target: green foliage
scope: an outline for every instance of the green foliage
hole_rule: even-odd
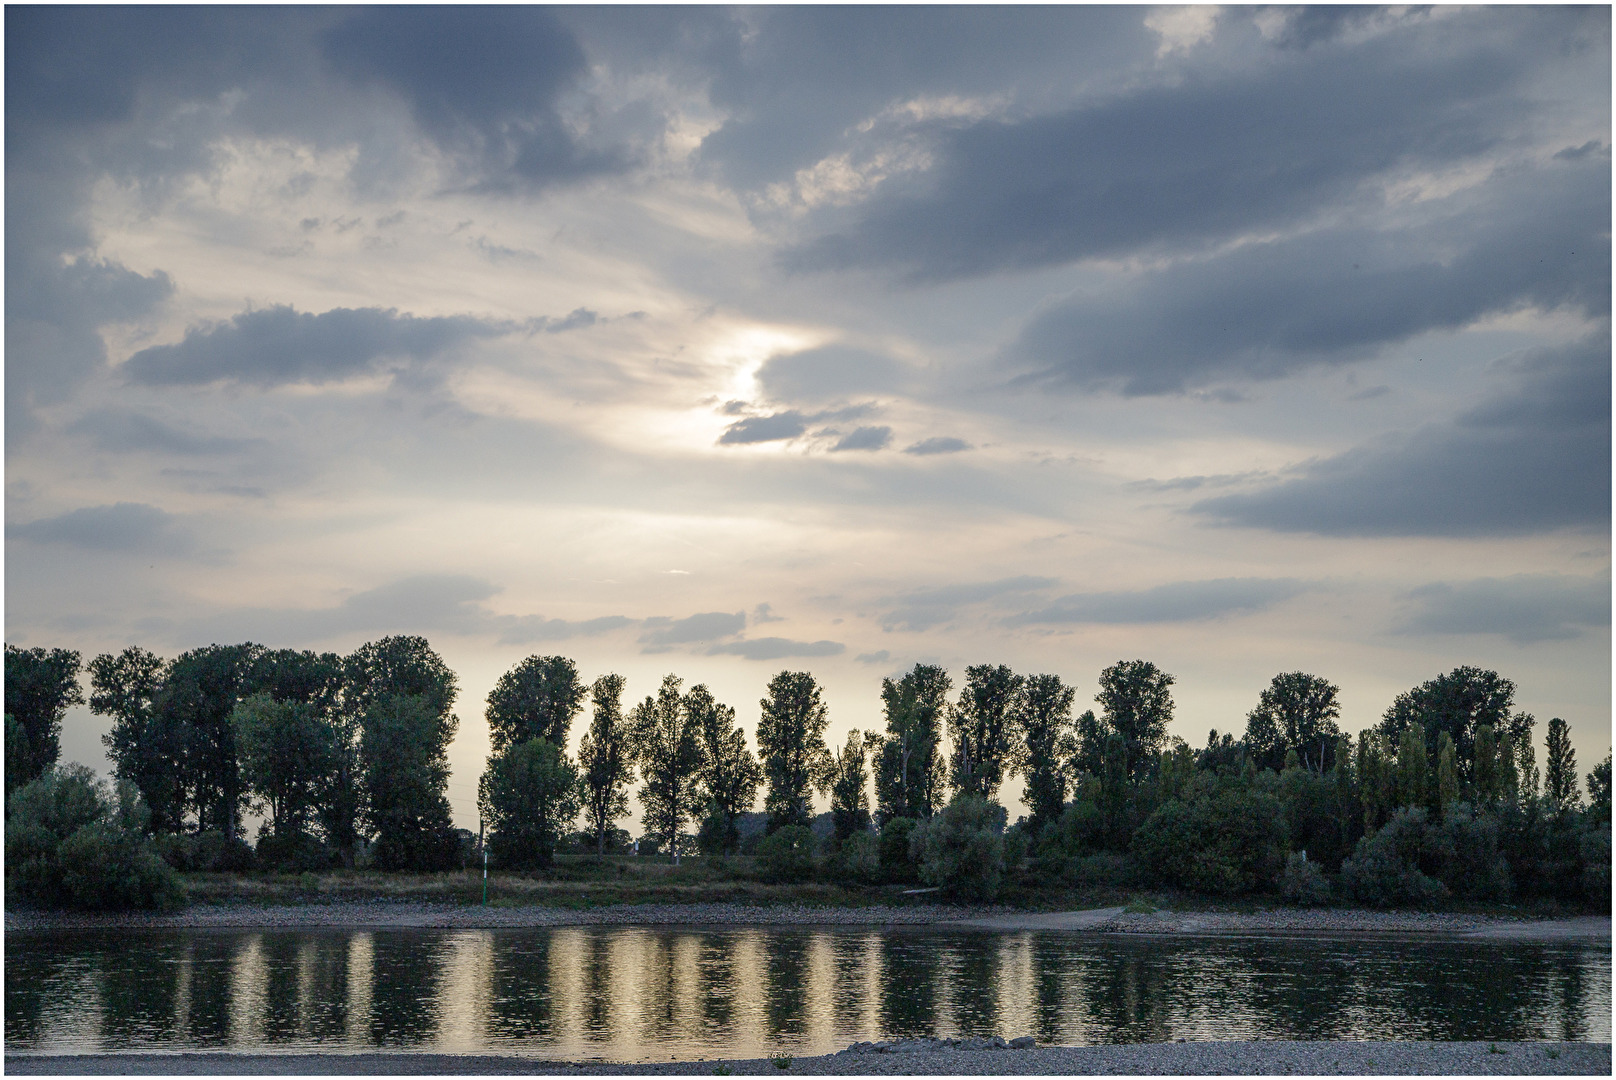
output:
[[[788,825],[806,825],[813,817],[810,801],[813,787],[827,787],[830,757],[822,736],[829,721],[819,686],[810,673],[782,671],[768,683],[768,696],[760,701],[761,713],[757,731],[758,747],[768,785],[765,801],[770,833]]]
[[[434,715],[448,718],[458,692],[456,676],[422,636],[395,635],[364,644],[343,660],[344,708],[353,715],[365,716],[387,699],[421,697]]]
[[[1587,776],[1587,783],[1589,799],[1588,814],[1596,820],[1601,820],[1608,824],[1611,820],[1611,792],[1612,756],[1608,753],[1606,759],[1597,765]]]
[[[1398,696],[1384,715],[1379,729],[1390,745],[1399,745],[1404,731],[1413,724],[1421,725],[1428,754],[1436,754],[1438,733],[1445,731],[1454,740],[1456,764],[1461,781],[1472,781],[1472,763],[1475,759],[1475,740],[1479,726],[1491,725],[1497,733],[1510,729],[1515,688],[1513,683],[1494,672],[1471,667],[1459,667]]]
[[[1025,706],[1025,678],[1012,672],[1008,666],[983,664],[966,667],[966,679],[958,702],[947,714],[953,744],[949,759],[951,784],[956,794],[974,795],[985,800],[993,800],[1002,781],[1005,764]]]
[[[716,702],[707,687],[698,684],[685,696],[685,706],[695,727],[703,756],[699,777],[710,809],[716,812],[722,824],[720,855],[738,849],[740,839],[735,820],[739,814],[751,811],[763,778],[762,768],[748,747],[744,730],[735,721],[735,709]]]
[[[1097,798],[1098,784],[1089,781],[1080,787],[1071,803],[1067,805],[1053,830],[1046,830],[1046,836],[1053,833],[1059,853],[1069,859],[1101,852],[1105,846],[1105,822]]]
[[[800,882],[812,877],[816,866],[814,854],[816,843],[811,829],[804,825],[787,825],[765,836],[757,845],[756,857],[759,874],[766,881],[781,883]]]
[[[1503,900],[1509,896],[1511,884],[1508,866],[1500,851],[1498,822],[1492,815],[1475,813],[1470,805],[1462,802],[1450,802],[1443,817],[1440,839],[1432,851],[1443,862],[1435,868],[1438,877],[1452,894],[1472,900]]]
[[[1441,732],[1438,737],[1438,760],[1435,789],[1434,810],[1439,817],[1445,814],[1447,806],[1458,799],[1459,789],[1453,741],[1447,732]]]
[[[1172,718],[1174,707],[1170,691],[1175,679],[1146,660],[1120,661],[1103,670],[1099,678],[1100,691],[1095,700],[1100,705],[1107,728],[1123,738],[1130,763],[1130,778],[1137,782],[1142,779],[1166,738],[1166,729]]]
[[[81,664],[80,654],[73,650],[36,648],[24,649],[9,645],[5,649],[4,676],[4,698],[6,714],[20,725],[24,738],[15,741],[8,728],[6,775],[7,792],[34,779],[58,762],[61,721],[70,707],[84,704],[85,698],[77,680]],[[14,742],[21,757],[14,761],[12,757]]]
[[[25,728],[9,713],[5,713],[5,797],[7,807],[13,791],[31,781],[31,753]]]
[[[157,710],[157,699],[163,688],[169,663],[151,653],[133,645],[116,655],[101,654],[89,663],[92,692],[90,698],[91,712],[112,718],[111,730],[102,738],[119,776],[135,784],[151,812],[153,829],[160,833],[180,831],[183,825],[188,795],[185,776],[186,732],[173,715]]]
[[[967,900],[991,900],[997,895],[1004,875],[1003,807],[974,795],[960,794],[928,821],[917,827],[910,837],[911,855],[918,868],[920,879],[927,884],[942,887],[949,895]]]
[[[1396,777],[1397,805],[1401,807],[1420,807],[1426,805],[1428,783],[1429,765],[1423,727],[1417,723],[1412,723],[1401,732],[1396,761]]]
[[[42,906],[106,910],[174,907],[183,901],[183,889],[173,871],[157,854],[146,834],[150,815],[132,784],[123,782],[113,791],[82,764],[50,769],[15,793],[6,826],[7,892]]]
[[[1602,905],[1609,902],[1611,895],[1612,832],[1610,820],[1590,821],[1580,837],[1581,874],[1579,883],[1585,899]]]
[[[1340,733],[1337,724],[1340,715],[1339,688],[1322,678],[1301,672],[1290,672],[1274,676],[1269,686],[1262,691],[1257,707],[1248,714],[1245,741],[1259,768],[1280,769],[1288,752],[1295,752],[1302,767],[1323,774],[1333,763],[1334,743]]]
[[[951,680],[942,668],[918,664],[898,682],[883,678],[882,691],[887,730],[876,760],[875,775],[878,819],[883,823],[898,817],[920,820],[930,817],[941,801],[943,769],[942,732]]]
[[[1145,871],[1158,881],[1205,893],[1235,895],[1272,888],[1282,868],[1286,841],[1281,807],[1275,796],[1240,780],[1229,778],[1199,789],[1189,803],[1174,799],[1157,808],[1133,835],[1131,849]]]
[[[890,881],[906,883],[918,880],[917,871],[910,855],[911,838],[919,823],[914,818],[896,817],[887,820],[881,828],[878,843],[878,858],[883,876]]]
[[[1039,674],[1027,677],[1018,730],[1010,745],[1006,761],[1012,771],[1026,778],[1024,798],[1035,829],[1056,821],[1061,812],[1068,792],[1067,762],[1078,754],[1078,743],[1071,712],[1075,694],[1074,688],[1065,686],[1058,675]]]
[[[502,675],[488,696],[485,713],[489,726],[493,752],[497,755],[513,744],[542,737],[557,747],[565,748],[572,721],[580,711],[589,690],[580,680],[573,660],[559,656],[535,656],[528,657]]]
[[[337,732],[331,721],[317,714],[314,708],[300,701],[275,701],[266,693],[256,694],[238,704],[231,715],[241,774],[247,791],[269,808],[269,833],[280,838],[306,834],[323,783],[335,770],[337,762]]]
[[[621,675],[609,674],[597,679],[591,688],[593,711],[590,729],[582,738],[579,750],[580,788],[584,818],[595,839],[597,854],[604,854],[614,821],[629,814],[628,790],[634,779],[632,732],[621,711],[621,696],[625,681]]]
[[[1289,847],[1292,851],[1306,852],[1309,860],[1324,870],[1335,870],[1350,851],[1339,810],[1340,793],[1334,781],[1335,771],[1326,777],[1300,767],[1287,770],[1279,776],[1275,794],[1279,800]]]
[[[1576,808],[1580,800],[1574,750],[1571,745],[1568,726],[1562,718],[1552,718],[1547,726],[1545,767],[1546,795],[1555,811],[1564,814]]]
[[[1483,806],[1490,806],[1500,796],[1502,781],[1498,757],[1498,746],[1494,727],[1488,723],[1477,726],[1474,747],[1474,756],[1471,772],[1474,802]]]
[[[491,756],[479,786],[479,807],[490,828],[489,850],[501,867],[515,870],[550,867],[558,841],[571,829],[580,809],[578,770],[559,747],[541,736],[506,745],[505,749]]]
[[[833,839],[838,844],[857,833],[867,833],[871,822],[867,790],[868,774],[866,767],[867,747],[881,745],[881,736],[877,733],[862,733],[855,729],[849,733],[846,745],[833,757],[829,773]]]
[[[378,869],[450,870],[458,864],[458,840],[452,827],[446,793],[449,770],[447,752],[458,722],[454,716],[440,713],[441,696],[420,694],[374,698],[362,721],[359,751],[365,797],[364,823],[375,837],[371,854]]]
[[[679,689],[683,681],[669,673],[654,698],[648,696],[629,716],[630,742],[644,781],[640,794],[646,829],[668,846],[673,863],[679,863],[681,838],[685,824],[697,816],[706,800],[700,781],[704,760],[699,733]]]
[[[1378,832],[1359,841],[1352,856],[1342,864],[1341,887],[1348,897],[1379,907],[1428,903],[1445,897],[1449,891],[1435,876],[1449,857],[1441,844],[1433,841],[1426,810],[1418,805],[1396,809]]]
[[[1285,900],[1304,906],[1328,904],[1332,897],[1332,890],[1318,863],[1309,860],[1302,853],[1298,852],[1288,856],[1279,881],[1279,893]]]
[[[881,882],[885,876],[881,860],[881,843],[878,835],[866,829],[846,837],[828,854],[823,868],[828,877],[854,884],[871,885]]]
[[[200,830],[217,829],[232,839],[240,833],[240,815],[246,793],[231,718],[236,706],[252,692],[264,650],[254,643],[226,646],[212,645],[182,653],[169,664],[153,706],[170,730],[183,733],[183,777]]]

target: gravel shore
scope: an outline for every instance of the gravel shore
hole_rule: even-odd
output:
[[[13,1075],[205,1075],[209,1074],[394,1075],[1180,1075],[1611,1075],[1611,1045],[1592,1043],[1357,1042],[1345,1041],[1255,1041],[1146,1044],[1083,1047],[1043,1047],[1025,1050],[949,1050],[907,1053],[849,1053],[791,1059],[784,1069],[769,1059],[624,1064],[570,1063],[478,1055],[395,1054],[291,1054],[263,1055],[219,1053],[5,1056],[5,1071]]]
[[[1491,938],[1571,938],[1612,936],[1610,916],[1539,920],[1464,914],[1342,909],[1277,909],[1246,912],[1180,912],[1130,913],[1118,908],[1063,912],[1026,912],[1004,907],[968,907],[940,904],[846,908],[780,904],[760,906],[726,903],[621,905],[579,910],[542,907],[491,907],[387,901],[341,901],[295,905],[201,904],[171,914],[129,913],[105,914],[6,910],[5,931],[117,928],[181,929],[332,928],[340,929],[473,928],[521,928],[573,925],[922,926],[991,930],[1057,930],[1139,934],[1200,934],[1257,932],[1330,933],[1368,932],[1464,935]]]

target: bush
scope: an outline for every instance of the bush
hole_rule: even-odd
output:
[[[696,836],[696,846],[703,856],[718,857],[729,851],[738,849],[740,844],[740,834],[732,819],[719,810],[714,810],[703,819]]]
[[[1280,877],[1279,888],[1280,894],[1285,900],[1304,906],[1325,904],[1330,901],[1332,891],[1318,863],[1308,860],[1302,853],[1293,853],[1288,858]]]
[[[903,817],[894,817],[884,824],[879,835],[878,846],[878,856],[882,874],[886,880],[899,883],[910,883],[918,880],[916,869],[910,856],[911,836],[919,823],[914,819]]]
[[[1452,893],[1468,899],[1499,900],[1506,899],[1510,891],[1510,877],[1507,863],[1499,851],[1497,821],[1488,814],[1475,815],[1467,803],[1453,803],[1448,806],[1441,828],[1442,842],[1436,854],[1446,857],[1446,864],[1438,869],[1438,877]]]
[[[1275,885],[1284,862],[1285,827],[1276,797],[1237,780],[1227,780],[1188,803],[1173,798],[1156,810],[1136,832],[1130,847],[1145,873],[1161,882],[1211,894],[1234,895],[1267,889]]]
[[[880,843],[878,835],[866,829],[851,834],[838,845],[831,845],[832,849],[827,856],[824,867],[826,874],[836,879],[858,884],[878,884],[884,876],[880,860]]]
[[[1433,870],[1446,862],[1441,845],[1433,842],[1425,809],[1404,807],[1396,811],[1378,832],[1359,841],[1352,856],[1342,864],[1341,879],[1342,891],[1357,900],[1377,906],[1427,903],[1447,897],[1448,889],[1426,870]]]
[[[1086,788],[1083,794],[1066,807],[1052,829],[1047,829],[1040,850],[1041,857],[1053,856],[1057,851],[1067,858],[1077,858],[1098,853],[1104,850],[1104,817],[1090,790]]]
[[[811,829],[804,825],[784,826],[764,838],[757,844],[756,855],[759,873],[767,882],[799,882],[809,879],[814,873],[816,839]]]
[[[943,887],[950,895],[969,900],[990,900],[997,895],[1004,873],[1003,808],[975,796],[963,795],[957,797],[933,818],[915,829],[910,838],[911,852],[923,883]]]
[[[310,872],[328,869],[333,865],[332,855],[320,840],[306,834],[296,833],[284,836],[260,835],[256,849],[256,860],[258,865],[265,869],[293,872]]]
[[[1592,901],[1599,902],[1605,910],[1609,911],[1611,880],[1612,834],[1610,822],[1599,821],[1584,829],[1581,838],[1581,882],[1585,897]]]
[[[1127,856],[1102,853],[1076,857],[1066,860],[1062,876],[1070,885],[1081,888],[1106,886],[1123,887],[1138,884],[1137,862]]]
[[[81,764],[51,769],[14,793],[6,829],[7,890],[42,906],[106,910],[177,907],[183,900],[183,888],[176,874],[159,856],[145,832],[150,814],[132,785],[121,783],[113,790]]]

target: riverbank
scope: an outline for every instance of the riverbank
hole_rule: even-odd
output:
[[[1611,937],[1610,916],[1538,919],[1460,913],[1278,908],[1267,910],[1192,912],[1175,911],[1131,912],[1121,907],[1058,912],[1025,912],[1003,907],[970,907],[942,904],[892,906],[838,907],[795,904],[626,904],[580,909],[529,906],[511,907],[366,900],[341,900],[324,903],[195,905],[176,912],[83,913],[6,910],[6,932],[109,928],[186,929],[475,929],[594,925],[703,926],[923,926],[948,929],[1001,931],[1046,930],[1141,934],[1199,934],[1277,932],[1304,934],[1393,933],[1460,935],[1481,938],[1544,940]]]
[[[1611,1075],[1611,1046],[1607,1043],[1539,1043],[1292,1041],[1253,1041],[1141,1044],[1082,1047],[1040,1047],[1024,1050],[947,1050],[898,1053],[848,1052],[809,1058],[619,1064],[554,1062],[498,1056],[378,1053],[356,1054],[265,1054],[202,1053],[47,1056],[5,1055],[5,1071],[12,1075],[720,1075],[1564,1075]]]

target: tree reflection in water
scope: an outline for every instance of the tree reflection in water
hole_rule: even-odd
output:
[[[1073,1044],[1235,1038],[1556,1039],[1609,1040],[1612,961],[1608,943],[1268,937],[1145,938],[1048,933],[779,929],[569,927],[549,930],[13,933],[7,939],[5,1016],[8,1051],[223,1048],[361,1050],[379,1047],[631,1060],[831,1052],[859,1039],[929,1035],[1035,1035],[1044,1042]]]

